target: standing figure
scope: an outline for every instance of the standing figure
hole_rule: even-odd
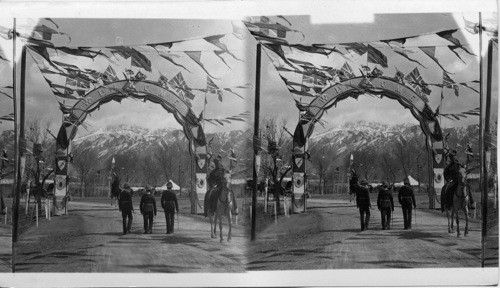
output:
[[[381,213],[382,225],[382,230],[390,230],[391,212],[395,211],[394,210],[394,206],[392,193],[389,187],[388,182],[384,180],[381,187],[379,188],[379,192],[377,200],[377,205],[378,209]]]
[[[131,193],[131,189],[129,184],[125,182],[124,187],[122,191],[119,195],[118,199],[119,203],[119,209],[122,213],[123,235],[125,235],[130,232],[133,219],[132,212],[133,210],[134,212]],[[127,223],[127,219],[128,217],[128,221]]]
[[[150,186],[146,184],[145,188],[146,192],[141,198],[140,203],[140,211],[143,216],[144,222],[144,234],[152,234],[153,222],[153,217],[157,215],[156,201],[153,195],[151,194],[152,190]]]
[[[405,184],[399,189],[398,196],[398,200],[401,205],[403,214],[404,224],[404,230],[411,229],[412,217],[412,206],[416,209],[416,203],[413,190],[411,186],[408,178],[405,178],[403,182]]]
[[[169,181],[167,184],[167,190],[162,193],[161,200],[161,205],[163,209],[165,214],[166,224],[166,234],[174,234],[174,226],[175,212],[179,213],[178,203],[176,194],[172,190],[173,184]]]
[[[356,205],[359,210],[360,215],[361,231],[363,231],[369,227],[369,222],[371,214],[370,211],[371,205],[369,193],[368,182],[363,179],[359,184],[355,183],[350,187],[356,195]]]

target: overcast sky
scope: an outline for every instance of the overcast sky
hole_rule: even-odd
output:
[[[459,20],[462,14],[438,13],[410,14],[370,14],[354,8],[350,10],[345,5],[340,9],[325,14],[319,9],[310,15],[306,8],[303,16],[295,11],[295,16],[286,16],[294,28],[304,33],[305,37],[302,43],[330,43],[363,42],[427,34],[445,30],[459,28],[462,24]],[[104,19],[86,18],[82,19],[68,18],[64,19],[54,18],[60,30],[71,36],[71,43],[64,37],[59,38],[57,45],[99,47],[117,45],[139,45],[199,38],[211,35],[232,33],[232,25],[227,14],[217,20],[165,19]],[[358,100],[348,99],[343,101],[335,108],[330,109],[323,119],[326,124],[325,128],[318,127],[314,133],[321,133],[322,129],[328,129],[349,121],[363,120],[397,124],[402,123],[417,123],[411,114],[394,100],[361,96]],[[170,113],[166,113],[160,105],[124,99],[121,104],[113,102],[107,104],[87,118],[89,132],[120,123],[139,125],[153,129],[166,127],[181,129]],[[298,117],[298,112],[290,94],[266,54],[262,55],[261,117],[272,116],[287,119],[289,129],[294,130]],[[57,130],[61,120],[61,116],[56,100],[32,59],[28,56],[27,91],[27,115],[47,118],[54,123],[53,131]],[[219,83],[230,85],[255,84],[255,41],[249,37],[246,43],[229,34],[224,40],[230,49],[245,61],[232,61],[230,70],[226,69],[222,62],[211,68],[218,72],[220,77]],[[249,110],[253,112],[254,88],[238,90],[246,99],[242,100],[228,93],[224,95],[224,102],[208,101],[206,118],[214,118],[233,115]],[[449,113],[468,110],[479,106],[479,97],[471,94],[455,99],[447,97],[442,110]],[[188,84],[194,88],[204,88],[206,75],[202,73],[183,73]],[[443,126],[448,127],[478,123],[478,117],[473,117],[465,121],[455,122],[443,120]],[[236,129],[243,129],[245,125],[232,125],[228,127],[217,127],[207,123],[207,132]],[[203,106],[204,95],[197,92],[193,107],[194,113],[199,113]],[[10,103],[0,96],[0,116],[6,114]],[[193,40],[187,42],[187,50],[202,50],[204,46]],[[431,108],[436,109],[439,96],[438,92],[433,92],[430,98]],[[11,81],[9,68],[4,65],[0,71],[2,76],[7,75],[1,81]],[[476,74],[478,70],[478,62],[470,66],[472,74]],[[4,123],[0,125],[1,130],[10,129],[9,123]],[[11,20],[3,18],[1,25],[8,26]],[[267,14],[256,8],[252,15]],[[442,79],[423,79],[437,84]],[[169,79],[179,70],[171,70]],[[234,13],[236,19],[243,12]],[[284,12],[291,7],[282,7]],[[84,130],[80,129],[80,133],[88,133]]]

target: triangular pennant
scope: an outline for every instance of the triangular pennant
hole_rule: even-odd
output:
[[[201,51],[185,51],[184,53],[189,57],[196,63],[211,77],[216,79],[220,79],[216,77],[215,77],[208,72],[201,61]]]

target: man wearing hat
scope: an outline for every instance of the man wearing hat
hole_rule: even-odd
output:
[[[165,214],[166,224],[166,234],[174,234],[174,226],[175,212],[179,213],[178,203],[176,194],[172,191],[173,185],[170,181],[167,184],[167,190],[162,193],[161,200],[161,205],[163,209]]]
[[[388,181],[384,180],[381,187],[379,187],[379,192],[377,200],[377,207],[381,213],[382,225],[382,230],[390,230],[391,212],[395,211],[394,210],[394,206],[392,193],[389,188]]]
[[[445,205],[449,210],[453,203],[453,196],[460,184],[466,185],[466,180],[460,171],[462,168],[462,166],[456,158],[457,150],[452,150],[448,155],[450,163],[445,167],[443,175],[446,182],[446,184],[443,188],[444,194],[441,203],[441,210],[444,211]],[[469,208],[474,208],[473,203],[472,193],[469,193]]]
[[[153,222],[154,215],[155,217],[157,213],[156,205],[156,201],[154,197],[151,193],[152,189],[149,185],[145,186],[146,193],[141,197],[140,204],[140,211],[143,216],[144,222],[144,234],[148,234],[146,233],[152,234]]]
[[[118,197],[119,205],[119,209],[122,213],[123,229],[123,235],[127,234],[127,232],[130,233],[132,221],[133,220],[132,211],[134,210],[133,207],[130,184],[126,183],[125,183],[123,187],[124,188],[121,192]],[[128,219],[128,224],[127,221],[127,217]]]
[[[412,217],[412,206],[416,209],[416,203],[413,190],[411,186],[408,178],[405,178],[403,182],[405,184],[399,189],[398,196],[398,200],[401,205],[403,214],[404,224],[404,230],[411,229]]]
[[[371,215],[370,210],[371,206],[369,193],[368,182],[364,179],[360,181],[360,186],[356,183],[350,187],[356,195],[356,204],[359,209],[361,227],[361,231],[368,229],[369,221]]]

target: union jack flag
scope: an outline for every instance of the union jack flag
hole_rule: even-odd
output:
[[[430,95],[431,91],[426,84],[418,70],[418,68],[415,68],[412,72],[405,77],[405,80],[409,82],[410,84],[414,89],[416,93],[422,96],[425,96],[422,94],[429,95]]]
[[[341,81],[349,79],[355,77],[355,76],[352,69],[348,63],[346,62],[345,62],[338,74],[339,77]]]
[[[309,88],[312,88],[316,93],[320,93],[326,85],[328,81],[324,78],[320,76],[312,74],[313,75],[303,75],[303,79],[302,82],[303,84],[302,91],[305,92],[309,91]]]
[[[171,79],[168,83],[174,90],[179,96],[183,98],[186,97],[192,100],[193,100],[195,96],[191,91],[191,90],[187,85],[180,71],[175,77]]]
[[[102,75],[102,79],[105,84],[111,83],[117,81],[118,79],[118,78],[114,69],[110,66],[108,66],[104,73]]]
[[[80,97],[82,97],[85,95],[86,91],[90,89],[90,81],[80,78],[71,78],[67,77],[66,80],[66,87],[72,90],[77,92]]]

